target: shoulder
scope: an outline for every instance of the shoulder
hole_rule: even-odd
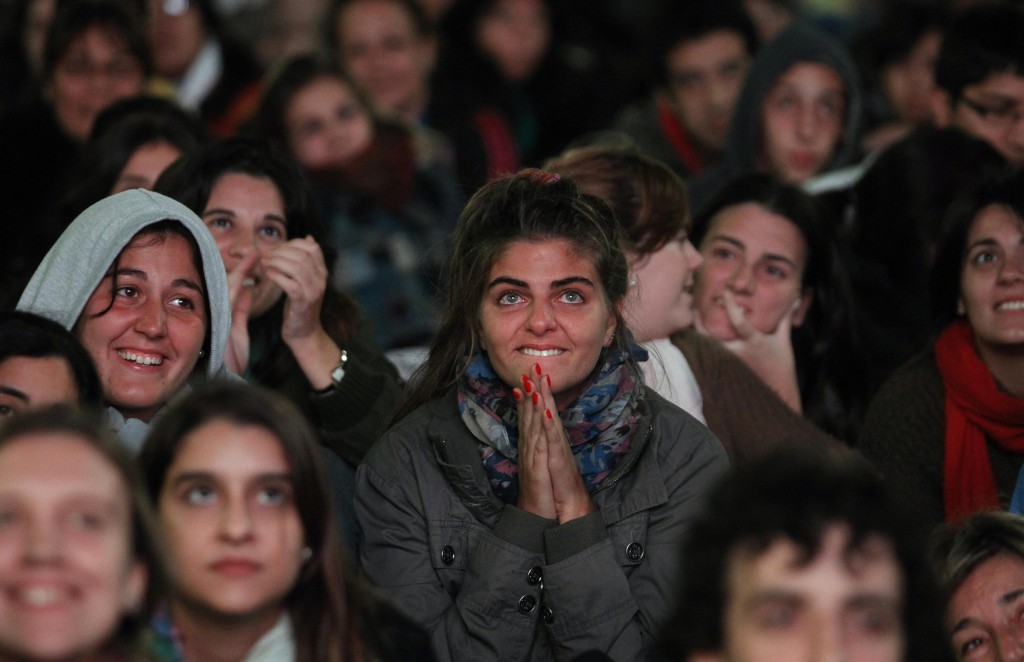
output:
[[[449,433],[458,424],[457,406],[452,392],[423,404],[389,428],[371,448],[362,464],[385,480],[404,473],[416,472],[427,462],[435,464],[432,437]]]
[[[727,467],[728,463],[726,452],[723,446],[709,428],[685,411],[673,404],[651,389],[647,389],[645,396],[649,407],[649,416],[646,420],[650,424],[651,434],[650,441],[660,464],[664,467],[696,461]]]
[[[869,406],[861,432],[858,444],[866,454],[871,454],[875,446],[889,446],[893,443],[906,443],[907,438],[941,437],[945,422],[944,407],[945,391],[933,352],[929,349],[913,358],[894,372],[881,388]]]

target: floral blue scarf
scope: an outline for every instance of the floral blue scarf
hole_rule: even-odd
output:
[[[559,416],[564,427],[576,462],[589,492],[594,493],[629,449],[640,417],[639,406],[644,390],[642,379],[631,367],[622,351],[614,347],[603,352],[601,366],[590,384],[565,411],[560,411]],[[486,353],[477,352],[459,383],[458,400],[461,417],[469,429],[481,442],[480,450],[484,466],[495,494],[506,503],[514,504],[518,496],[517,457],[518,431],[518,415],[510,389],[494,372]],[[630,350],[638,360],[646,360],[646,350],[633,344]]]

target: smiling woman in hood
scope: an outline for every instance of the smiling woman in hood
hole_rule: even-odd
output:
[[[162,195],[142,190],[129,190],[97,202],[75,219],[47,254],[22,295],[17,308],[51,318],[73,332],[86,347],[99,372],[112,429],[130,446],[138,446],[153,419],[196,373],[212,376],[225,372],[222,361],[231,319],[225,272],[217,247],[200,219],[186,207]]]

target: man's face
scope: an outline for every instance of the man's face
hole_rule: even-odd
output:
[[[965,86],[960,97],[952,108],[952,121],[954,125],[977,138],[986,141],[998,151],[1014,166],[1024,165],[1024,124],[1021,120],[1024,115],[1024,76],[1009,72],[992,74],[979,83]]]
[[[905,644],[902,618],[904,594],[902,574],[890,544],[879,537],[870,537],[853,550],[847,548],[849,533],[845,526],[837,524],[826,528],[817,556],[807,561],[803,558],[801,549],[790,540],[781,537],[761,553],[740,549],[733,552],[728,568],[728,598],[726,606],[722,652],[704,658],[730,662],[817,661],[842,659],[851,662],[896,662],[903,659]]]
[[[743,39],[738,33],[724,29],[715,31],[697,39],[680,43],[666,54],[668,89],[680,121],[687,132],[703,149],[715,152],[723,150],[731,115],[750,64],[750,58]]]

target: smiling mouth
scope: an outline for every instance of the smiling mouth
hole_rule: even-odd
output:
[[[1024,311],[1024,300],[1016,300],[1014,301],[1010,301],[999,304],[996,309],[998,311]]]
[[[42,608],[49,607],[65,601],[70,597],[68,591],[54,586],[26,586],[12,589],[13,596],[17,601],[30,607]]]
[[[141,365],[146,366],[160,366],[163,362],[163,358],[159,356],[149,356],[139,354],[125,350],[118,350],[117,353],[121,359]]]
[[[519,349],[520,352],[528,356],[537,357],[549,357],[561,355],[565,351],[561,349],[552,349],[538,350],[536,349],[523,347]]]

